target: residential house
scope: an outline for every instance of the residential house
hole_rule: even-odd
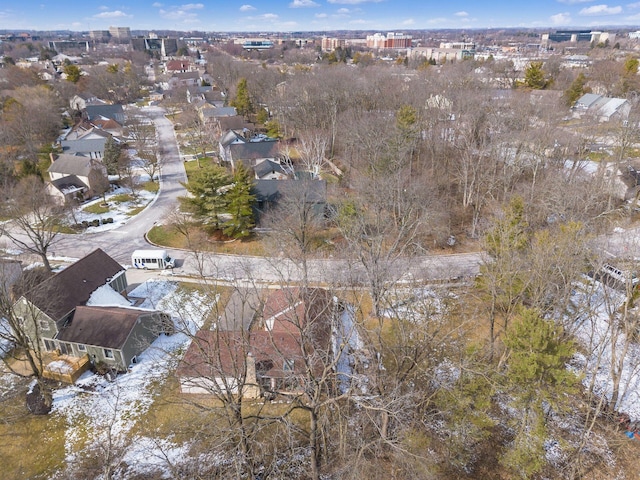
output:
[[[267,158],[257,160],[255,165],[253,168],[255,179],[262,180],[284,180],[289,178],[287,171],[281,164],[281,162]]]
[[[107,141],[112,135],[112,134],[88,122],[82,122],[69,131],[60,142],[64,154],[81,155],[94,159],[102,159]],[[101,118],[94,120],[116,131],[119,124],[113,120]]]
[[[101,362],[118,371],[125,371],[131,365],[137,363],[137,356],[145,350],[161,333],[168,334],[174,333],[171,320],[167,314],[156,311],[128,307],[98,306],[77,306],[69,324],[62,328],[54,340],[45,340],[49,343],[49,349],[54,348],[73,356],[80,356],[87,354],[93,364]]]
[[[238,162],[242,162],[246,168],[251,169],[257,164],[258,160],[268,158],[275,159],[279,151],[279,145],[277,140],[262,134],[252,135],[249,130],[238,131],[230,130],[222,136],[219,142],[219,151],[221,160],[230,164],[232,170],[235,170],[235,166]]]
[[[173,75],[165,82],[163,82],[162,87],[165,90],[171,90],[182,86],[185,87],[189,87],[198,86],[201,82],[201,74],[197,71],[191,71],[193,72],[177,73]]]
[[[587,93],[578,99],[572,107],[574,117],[580,118],[585,115],[590,116],[596,119],[600,122],[607,122],[613,120],[625,121],[627,119],[631,109],[631,106],[628,100],[621,98],[613,98],[591,93]]]
[[[71,110],[80,111],[85,110],[87,106],[94,105],[106,105],[106,103],[94,95],[90,93],[86,92],[87,93],[80,93],[73,96],[70,100],[70,106]]]
[[[276,393],[288,395],[302,393],[308,373],[319,374],[330,365],[334,355],[331,339],[332,326],[336,320],[340,307],[327,290],[316,288],[309,289],[285,288],[270,293],[266,298],[259,327],[249,332],[242,330],[201,330],[194,338],[176,372],[179,379],[182,393],[195,394],[241,394],[247,398],[255,398],[265,393],[272,394]]]
[[[173,59],[175,60],[170,60],[166,62],[166,69],[165,67],[166,72],[170,74],[177,73],[183,73],[192,71],[193,67],[190,61],[186,60],[177,60]]]
[[[51,155],[52,163],[48,170],[51,182],[48,186],[49,193],[63,202],[73,200],[85,200],[105,192],[109,187],[107,169],[101,161],[86,156],[63,154],[57,156]]]
[[[124,268],[101,249],[96,250],[22,295],[14,306],[17,315],[24,319],[25,331],[34,346],[38,346],[48,353],[47,360],[54,360],[45,364],[43,375],[73,381],[92,364],[100,362],[115,370],[124,371],[148,345],[155,338],[162,332],[171,331],[168,316],[162,312],[127,307],[131,304],[126,298],[127,281]]]
[[[310,207],[313,212],[320,217],[324,216],[326,208],[326,198],[327,184],[325,180],[305,178],[295,178],[282,180],[268,179],[259,179],[254,182],[253,190],[256,200],[255,209],[259,217],[282,202],[287,197],[289,201],[302,202]]]
[[[85,118],[92,121],[98,118],[104,118],[113,120],[121,125],[125,125],[125,116],[123,106],[119,104],[102,104],[100,105],[87,105],[83,111]]]

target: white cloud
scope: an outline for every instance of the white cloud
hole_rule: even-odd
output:
[[[102,11],[108,11],[109,9],[109,7],[105,6],[99,6],[98,9]]]
[[[637,2],[633,3],[627,4],[627,7],[632,9],[639,8],[640,8],[640,2]]]
[[[163,7],[163,4],[159,2],[154,2],[152,5],[152,7],[156,8],[160,8]]]
[[[454,15],[458,17],[468,17],[469,14],[465,11],[458,11],[460,12],[456,12]]]
[[[160,9],[159,14],[165,19],[186,24],[192,24],[199,23],[198,14],[192,11],[203,8],[204,4],[186,4],[178,7],[173,7],[170,9]]]
[[[316,7],[320,5],[312,0],[293,0],[289,5],[290,8],[299,8],[312,7]]]
[[[349,24],[356,25],[363,25],[368,23],[366,20],[362,19],[355,19],[357,20],[350,21]]]
[[[276,14],[270,13],[268,13],[258,17],[258,18],[269,21],[274,21],[278,19],[280,17]]]
[[[436,17],[438,18],[433,18],[428,20],[427,23],[432,25],[441,24],[447,23],[448,20],[446,18],[440,17]]]
[[[243,12],[255,10],[256,8],[251,5],[247,4],[240,6],[239,10]]]
[[[326,18],[329,16],[325,13],[317,13],[316,15],[315,13],[315,18],[322,19]]]
[[[570,23],[571,21],[571,17],[569,13],[567,12],[563,12],[565,13],[559,13],[551,16],[550,19],[553,25],[566,25]]]
[[[351,11],[347,8],[341,8],[337,10],[337,12],[338,14],[343,15],[347,14]]]
[[[124,18],[131,17],[131,15],[127,15],[127,14],[119,10],[115,10],[117,11],[107,11],[94,15],[93,18]]]
[[[404,20],[402,23],[402,25],[407,26],[413,25],[415,24],[415,20],[411,18],[410,19]]]
[[[589,16],[598,15],[613,15],[618,14],[622,12],[622,7],[620,6],[610,7],[604,4],[599,5],[595,5],[590,7],[584,8],[578,13],[581,15]]]
[[[567,4],[571,4],[590,3],[596,0],[557,0],[561,3]]]

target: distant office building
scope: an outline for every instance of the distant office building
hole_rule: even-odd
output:
[[[164,57],[176,54],[178,50],[177,39],[165,38],[154,38],[146,37],[144,38],[135,38],[131,39],[132,48],[136,51],[146,51],[157,52]]]
[[[110,32],[107,30],[91,30],[89,33],[89,38],[90,36],[91,40],[95,42],[106,43],[110,40],[111,36]]]
[[[630,31],[628,35],[630,39],[636,39],[634,40],[640,39],[640,29],[639,31],[631,32]]]
[[[109,26],[109,32],[112,38],[117,41],[121,42],[130,41],[131,37],[130,27],[119,27]]]
[[[264,50],[272,48],[274,44],[271,40],[257,39],[247,39],[242,42],[243,49],[248,50]]]
[[[412,36],[399,33],[390,32],[385,35],[378,33],[366,37],[366,45],[368,48],[381,49],[398,49],[411,47],[412,41]]]
[[[544,33],[541,37],[541,42],[543,46],[547,46],[551,43],[570,42],[568,43],[590,42],[597,44],[615,41],[615,33],[587,30],[560,30],[553,33]]]
[[[407,55],[408,57],[415,58],[423,57],[429,60],[432,60],[440,64],[445,63],[449,61],[471,59],[474,58],[476,45],[472,42],[442,42],[439,48],[425,47],[408,48]]]
[[[48,41],[47,44],[48,48],[54,51],[59,53],[71,51],[81,50],[90,51],[89,41]]]
[[[439,48],[442,49],[465,50],[471,51],[475,51],[476,45],[472,42],[441,42]]]

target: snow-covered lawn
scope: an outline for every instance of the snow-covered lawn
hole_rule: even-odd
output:
[[[141,189],[136,192],[137,196],[137,200],[115,202],[114,200],[117,196],[128,195],[132,192],[129,188],[119,187],[110,191],[106,194],[104,199],[100,197],[85,203],[76,208],[74,215],[69,218],[69,223],[81,223],[84,221],[90,222],[97,220],[101,222],[99,226],[89,226],[86,232],[97,232],[111,230],[123,225],[132,218],[131,212],[135,209],[146,206],[153,202],[156,197],[156,193]],[[88,207],[97,204],[102,204],[105,199],[107,203],[109,211],[102,214],[89,213],[84,210]],[[101,220],[111,218],[113,222],[103,224]]]
[[[170,441],[137,436],[132,438],[130,432],[136,423],[149,409],[157,394],[157,384],[164,382],[171,370],[175,367],[181,353],[185,350],[190,338],[186,333],[182,332],[169,336],[161,336],[141,355],[128,373],[119,375],[113,383],[100,376],[87,371],[74,385],[66,386],[55,391],[52,415],[62,415],[66,420],[65,448],[68,470],[61,473],[62,478],[71,478],[73,466],[89,452],[104,451],[107,447],[122,454],[128,468],[127,472],[116,472],[115,478],[125,478],[133,474],[144,475],[154,472],[166,472],[170,465],[186,459],[187,445],[174,445]],[[144,283],[131,292],[131,296],[147,298],[140,308],[158,308],[172,314],[177,328],[188,326],[190,335],[202,325],[202,311],[204,298],[196,292],[184,293],[175,282],[155,280]]]
[[[584,353],[576,354],[572,363],[585,373],[583,383],[586,388],[593,382],[595,393],[610,399],[614,390],[612,365],[621,359],[619,396],[616,410],[628,413],[632,420],[640,420],[640,346],[637,338],[628,339],[620,323],[622,315],[619,310],[625,301],[625,295],[598,282],[586,282],[585,284],[577,285],[571,302],[576,306],[575,318],[568,320],[573,323],[574,334]],[[626,352],[622,353],[626,342],[628,342]],[[638,315],[634,311],[631,316]]]

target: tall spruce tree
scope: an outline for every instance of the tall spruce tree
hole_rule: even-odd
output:
[[[237,167],[233,179],[233,185],[226,194],[227,204],[227,210],[231,217],[223,226],[223,232],[227,235],[234,238],[244,238],[249,236],[253,227],[255,226],[255,221],[253,207],[255,197],[252,192],[252,182],[247,169],[240,163]]]
[[[231,182],[231,179],[224,168],[217,166],[212,166],[199,170],[193,175],[188,183],[183,185],[191,195],[187,197],[181,197],[180,201],[184,207],[205,223],[211,225],[215,228],[219,228],[220,224],[220,215],[227,209],[227,200],[225,191],[222,187],[228,186]]]
[[[578,380],[575,374],[567,369],[566,364],[576,350],[573,342],[565,338],[562,327],[552,320],[545,320],[537,310],[524,308],[506,335],[504,342],[509,351],[506,371],[507,389],[514,400],[513,404],[517,412],[513,419],[515,434],[513,442],[502,458],[503,465],[523,478],[530,478],[537,474],[546,464],[544,442],[549,436],[547,421],[550,411],[560,412],[566,409],[564,402],[568,395],[574,393]]]
[[[231,106],[235,107],[240,115],[247,117],[253,111],[253,107],[247,84],[247,78],[241,78],[238,83],[236,89],[236,93],[235,98],[231,101]]]

